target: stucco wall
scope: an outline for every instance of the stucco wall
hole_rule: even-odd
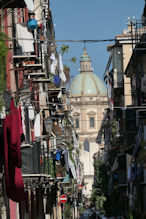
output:
[[[94,154],[99,151],[100,147],[97,143],[93,142],[91,144],[90,139],[88,139],[89,141],[89,152],[84,150],[84,142],[80,141],[81,146],[80,155],[80,159],[83,165],[84,178],[84,182],[85,186],[83,190],[83,193],[86,197],[87,195],[90,196],[91,194],[92,187],[94,180],[94,170],[93,161],[94,163],[93,156]]]
[[[73,111],[74,123],[76,118],[79,118],[79,128],[76,129],[77,134],[78,132],[79,137],[79,141],[81,146],[80,153],[80,159],[83,166],[83,170],[84,184],[83,193],[86,197],[90,197],[93,183],[94,181],[94,173],[93,158],[94,154],[98,152],[100,149],[100,145],[96,143],[96,138],[98,134],[104,114],[105,110],[106,107],[107,109],[107,97],[105,96],[94,96],[92,97],[73,97],[70,99],[71,103],[73,106]],[[84,142],[86,138],[87,138],[89,142],[90,148],[89,152],[84,150]],[[94,127],[90,127],[90,117],[94,117],[95,122],[95,126]]]
[[[125,102],[125,106],[130,105],[132,104],[131,89],[130,78],[127,78],[124,74],[124,86]],[[125,70],[130,59],[132,54],[132,45],[126,44],[124,45],[123,46],[123,69],[125,73]]]

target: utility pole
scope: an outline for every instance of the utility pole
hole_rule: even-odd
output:
[[[57,196],[57,216],[56,214],[57,218],[55,219],[62,219],[62,213],[61,208],[60,195],[60,185],[58,182],[58,186],[56,187],[58,187]]]

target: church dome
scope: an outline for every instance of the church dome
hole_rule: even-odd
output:
[[[73,81],[70,92],[71,92],[71,96],[91,96],[102,95],[106,95],[107,91],[105,86],[101,79],[99,77],[92,73],[81,73],[83,74],[79,74]]]
[[[81,67],[80,72],[75,78],[72,83],[70,91],[72,97],[73,96],[89,96],[106,95],[107,93],[107,91],[105,86],[103,82],[97,75],[93,73],[93,71],[91,67],[91,61],[89,56],[86,50],[86,48],[84,48],[84,51],[81,57],[80,64]]]

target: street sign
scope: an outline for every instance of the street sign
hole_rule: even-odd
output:
[[[67,201],[67,196],[65,195],[61,195],[60,198],[60,202],[62,203],[66,203]]]

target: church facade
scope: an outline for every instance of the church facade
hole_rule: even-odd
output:
[[[91,60],[90,58],[85,47],[80,60],[80,66],[79,73],[74,79],[71,85],[70,92],[70,101],[73,106],[74,110],[73,114],[74,120],[74,125],[77,133],[79,137],[80,149],[80,158],[83,168],[83,181],[84,179],[83,195],[87,198],[89,198],[91,194],[94,177],[93,157],[95,153],[99,152],[102,146],[96,143],[96,138],[100,129],[103,119],[105,111],[105,108],[107,108],[107,92],[104,84],[100,78],[95,74],[93,73],[93,69],[91,65]]]

